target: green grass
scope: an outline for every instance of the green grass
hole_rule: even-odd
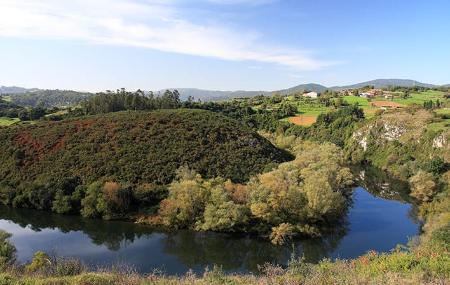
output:
[[[358,103],[357,104],[363,109],[366,118],[370,118],[374,117],[375,111],[379,108],[372,107],[370,103],[367,98],[360,97],[354,96],[344,96],[343,99],[345,102],[351,105]]]
[[[394,100],[393,101],[401,104],[410,105],[414,104],[423,105],[424,102],[427,101],[431,100],[435,102],[439,99],[442,102],[446,101],[443,97],[444,93],[440,91],[430,90],[422,92],[418,93],[412,93],[410,97],[405,99],[399,98],[394,98]]]
[[[368,107],[370,106],[369,102],[366,98],[354,96],[345,96],[344,95],[343,100],[349,104],[354,105],[352,104],[359,103],[357,104],[361,107]]]
[[[11,125],[20,121],[18,118],[14,118],[0,117],[0,126],[7,126]]]
[[[442,108],[441,109],[437,109],[434,111],[438,114],[445,115],[450,115],[450,108]]]
[[[408,105],[416,104],[421,105],[426,101],[433,100],[435,103],[438,99],[442,102],[446,101],[443,97],[444,93],[440,91],[428,90],[428,91],[417,93],[412,93],[410,97],[405,99],[398,97],[394,97],[393,101],[401,104]],[[358,103],[360,107],[370,106],[370,103],[367,98],[358,97],[354,96],[346,96],[342,98],[348,103],[353,104]],[[383,101],[390,100],[382,97],[377,97],[372,101]]]
[[[324,106],[308,104],[299,104],[298,107],[298,114],[305,115],[317,116],[323,113],[329,112],[329,111],[333,110],[333,108]]]
[[[442,131],[440,130],[445,130],[450,128],[450,119],[447,119],[440,122],[431,123],[427,125],[427,129],[430,130],[437,132]]]

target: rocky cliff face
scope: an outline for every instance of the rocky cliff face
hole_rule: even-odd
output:
[[[392,165],[396,165],[400,168],[402,165],[407,163],[412,164],[417,161],[424,163],[428,160],[436,156],[441,157],[448,162],[450,162],[450,130],[446,128],[439,129],[431,128],[430,125],[436,123],[436,119],[431,112],[423,110],[418,110],[414,112],[410,111],[398,111],[386,113],[368,122],[355,131],[346,145],[346,150],[349,157],[354,161],[366,160],[370,161],[379,167],[386,168]]]

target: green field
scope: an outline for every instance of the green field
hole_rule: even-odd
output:
[[[439,109],[435,110],[435,111],[437,114],[446,115],[450,115],[450,108],[443,108]]]
[[[330,107],[327,107],[313,104],[298,104],[298,114],[305,115],[317,116],[323,113],[325,113],[330,111],[334,108]]]
[[[412,93],[410,97],[405,99],[396,97],[393,100],[394,102],[406,105],[416,104],[421,105],[425,102],[430,100],[437,101],[438,99],[442,102],[445,102],[445,99],[443,97],[444,93],[440,91],[429,90],[424,92],[418,93]],[[365,98],[353,96],[346,96],[342,98],[348,103],[351,104],[358,103],[362,107],[366,106],[370,106],[369,99]],[[382,97],[377,97],[372,101],[384,101],[389,100]]]
[[[431,123],[427,125],[427,129],[432,130],[436,132],[438,132],[444,130],[448,130],[446,129],[450,128],[450,119],[447,119],[440,122]]]
[[[14,118],[0,117],[0,126],[7,126],[11,125],[20,121],[18,118]]]
[[[363,109],[366,118],[371,118],[374,116],[375,112],[378,108],[374,107],[371,106],[370,103],[367,98],[365,98],[354,96],[344,96],[343,99],[345,102],[351,105],[358,103],[358,105]]]
[[[439,99],[442,102],[446,101],[443,97],[444,93],[440,91],[430,90],[422,92],[418,93],[412,93],[410,97],[405,99],[399,98],[394,98],[394,100],[393,101],[401,104],[410,105],[414,104],[423,105],[424,102],[427,101],[431,100],[435,102]]]
[[[354,96],[345,96],[344,95],[343,100],[349,104],[354,105],[352,104],[359,103],[357,104],[361,107],[368,107],[370,106],[369,102],[366,98]]]

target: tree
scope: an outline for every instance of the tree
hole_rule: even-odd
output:
[[[191,179],[174,181],[169,185],[169,195],[167,199],[163,200],[160,204],[159,215],[161,217],[163,225],[179,228],[185,228],[194,225],[202,216],[210,194],[208,190],[211,185],[209,182],[205,182],[198,174],[195,178]]]
[[[30,111],[30,119],[33,120],[37,120],[45,116],[46,112],[46,110],[44,108],[40,107],[35,107],[37,108],[32,108]]]
[[[29,112],[25,110],[22,110],[18,112],[18,118],[22,121],[26,121],[30,120],[30,116]]]
[[[246,225],[249,219],[247,208],[243,205],[236,204],[232,201],[230,196],[221,184],[211,189],[210,198],[206,205],[203,218],[203,222],[198,225],[197,228],[205,231],[209,230],[218,231],[236,231],[241,226]]]
[[[81,202],[82,208],[81,213],[83,217],[89,218],[93,218],[101,216],[102,213],[100,209],[98,209],[98,204],[101,203],[105,203],[99,200],[103,200],[103,196],[101,192],[102,184],[101,182],[94,182],[88,186],[86,193],[86,195],[82,201]]]

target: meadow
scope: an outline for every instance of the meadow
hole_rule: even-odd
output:
[[[394,98],[393,102],[402,103],[400,104],[410,105],[414,104],[423,105],[424,102],[431,100],[435,102],[439,99],[442,103],[443,99],[443,92],[434,90],[428,90],[423,92],[417,93],[412,93],[409,98],[404,98],[406,99],[400,98]]]
[[[358,104],[359,107],[363,109],[366,118],[370,119],[374,117],[376,113],[380,108],[372,105],[372,102],[392,102],[400,104],[404,106],[409,106],[414,104],[423,106],[424,102],[432,101],[435,102],[438,100],[441,102],[447,102],[443,97],[444,93],[440,91],[430,90],[421,92],[413,93],[407,98],[401,98],[403,92],[392,92],[396,97],[392,100],[386,99],[383,97],[377,97],[371,100],[361,97],[348,95],[342,97],[343,101],[347,104],[351,105]],[[314,123],[319,115],[332,111],[337,109],[333,105],[329,106],[326,106],[313,99],[298,99],[294,96],[291,95],[284,98],[291,104],[294,104],[297,109],[296,115],[282,120],[287,121],[297,125],[308,126]],[[450,109],[448,108],[435,109],[436,113],[440,114],[449,115],[450,113]],[[445,126],[446,122],[440,122],[435,125],[440,129],[441,126]],[[270,105],[271,108],[278,107],[281,103]]]

